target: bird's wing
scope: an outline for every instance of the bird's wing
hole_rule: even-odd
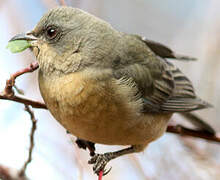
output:
[[[144,106],[144,111],[149,112],[186,112],[198,109],[206,108],[210,105],[195,96],[194,90],[191,83],[187,77],[177,68],[166,60],[159,57],[160,56],[155,56],[157,63],[152,63],[148,60],[142,62],[144,63],[135,63],[122,67],[124,68],[115,69],[113,73],[115,78],[120,79],[118,78],[131,79],[135,83],[143,100]]]
[[[188,61],[192,61],[196,60],[196,58],[188,56],[177,54],[171,49],[163,44],[150,40],[149,40],[144,37],[139,36],[137,35],[133,35],[135,36],[142,41],[157,55],[163,58],[167,58],[179,60]]]
[[[161,106],[162,110],[165,111],[184,112],[211,107],[211,105],[197,97],[194,91],[194,89],[190,80],[176,67],[171,63],[163,59],[160,60],[166,62],[165,69],[165,70],[169,72],[171,75],[173,79],[174,87],[172,93],[168,99]]]

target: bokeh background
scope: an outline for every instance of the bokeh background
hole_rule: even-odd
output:
[[[179,53],[197,57],[199,61],[193,62],[174,62],[192,81],[199,96],[213,104],[216,108],[196,112],[216,129],[220,132],[220,83],[219,79],[220,73],[220,0],[184,0],[180,1],[172,0],[66,0],[66,4],[83,9],[107,21],[120,31],[142,35],[150,39],[164,43]],[[182,137],[167,133],[161,138],[152,144],[142,153],[125,156],[112,161],[107,167],[113,166],[111,173],[103,179],[108,180],[117,179],[136,180],[148,179],[157,180],[179,179],[200,180],[220,180],[220,145],[202,140]],[[88,152],[79,150],[73,142],[75,138],[67,135],[65,129],[55,121],[48,111],[34,109],[35,115],[38,120],[32,164],[28,165],[27,176],[32,180],[46,179],[51,180],[77,180],[98,179],[92,172],[92,167],[86,164],[89,158]],[[43,14],[49,9],[59,5],[56,0],[9,0],[0,2],[0,91],[4,89],[5,81],[14,72],[28,65],[35,60],[28,50],[19,54],[12,54],[5,48],[9,39],[15,34],[28,31],[33,28]],[[24,111],[23,105],[17,103],[0,100],[0,164],[16,169],[20,169],[27,157],[31,124],[28,113]],[[16,82],[17,86],[23,89],[27,97],[37,100],[42,101],[37,84],[37,72],[19,77]],[[97,145],[98,152],[103,152],[120,149],[122,147]],[[175,115],[171,121],[186,124],[182,117]]]

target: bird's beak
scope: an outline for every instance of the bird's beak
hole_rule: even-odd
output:
[[[34,35],[34,34],[31,30],[31,32],[20,34],[15,35],[14,37],[9,40],[9,42],[17,40],[24,40],[28,41],[28,42],[30,46],[28,46],[32,52],[33,52],[36,57],[38,56],[40,49],[39,51],[38,45],[38,41],[39,39],[35,36]]]
[[[9,40],[10,43],[10,41],[19,40],[24,40],[31,41],[35,41],[38,39],[31,33],[33,32],[27,32],[29,33],[24,33],[15,35],[14,37]]]

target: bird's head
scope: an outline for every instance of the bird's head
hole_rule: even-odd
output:
[[[47,12],[40,20],[33,30],[29,31],[28,33],[16,35],[9,41],[18,40],[27,40],[31,45],[30,49],[32,50],[36,57],[39,63],[40,67],[43,71],[60,71],[67,72],[76,71],[82,64],[82,58],[87,64],[91,63],[91,59],[97,59],[98,56],[103,56],[101,49],[106,49],[105,45],[101,45],[103,38],[110,41],[111,37],[107,34],[110,33],[111,35],[111,26],[98,18],[83,11],[79,9],[68,7],[58,7]],[[97,56],[95,58],[92,56]]]

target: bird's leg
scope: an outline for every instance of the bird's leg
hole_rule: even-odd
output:
[[[87,147],[90,152],[90,156],[94,156],[95,154],[95,144],[93,142],[87,141],[79,138],[78,137],[76,141],[75,141],[78,147],[84,149],[85,151]]]
[[[75,142],[77,144],[78,148],[82,148],[82,149],[86,150],[87,147],[90,152],[90,156],[94,156],[95,154],[95,143],[88,141],[78,138],[77,138]],[[69,134],[71,133],[67,130],[66,133]]]
[[[124,155],[141,151],[143,150],[145,146],[143,145],[134,145],[128,148],[113,152],[110,152],[102,154],[96,154],[87,162],[90,164],[94,164],[93,167],[93,171],[98,175],[101,170],[104,171],[104,175],[106,175],[111,169],[106,172],[104,169],[106,165],[109,161],[118,157]]]

